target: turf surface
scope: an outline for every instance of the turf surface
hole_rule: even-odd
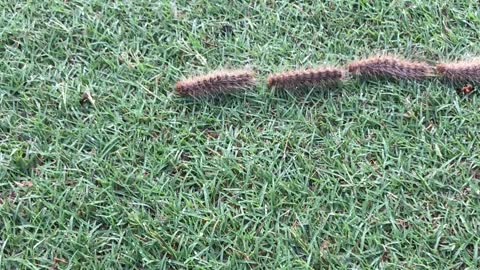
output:
[[[480,268],[480,160],[479,156],[480,100],[479,95],[457,96],[454,86],[430,79],[424,82],[362,81],[355,80],[327,89],[310,88],[293,94],[266,90],[264,78],[269,72],[325,64],[340,65],[376,52],[396,53],[414,59],[434,61],[449,60],[480,55],[480,14],[477,1],[333,1],[174,1],[110,1],[102,0],[36,1],[0,0],[0,269],[202,268],[367,269],[373,268],[442,269]],[[179,98],[172,93],[176,79],[222,67],[242,67],[247,65],[257,70],[262,79],[254,92],[201,100]],[[85,90],[91,92],[96,105],[79,102]]]

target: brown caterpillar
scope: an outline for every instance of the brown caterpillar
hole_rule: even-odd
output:
[[[218,71],[184,80],[177,82],[176,86],[176,90],[180,95],[197,97],[225,93],[229,93],[246,89],[255,86],[255,75],[253,71],[247,70],[226,70],[224,71]]]
[[[273,74],[269,75],[268,80],[268,87],[270,88],[274,87],[285,88],[293,88],[301,86],[309,86],[327,84],[337,82],[343,79],[345,73],[343,70],[336,68],[315,68],[317,69],[297,70],[280,73]]]
[[[363,77],[392,77],[398,79],[424,79],[433,75],[433,67],[432,67],[426,63],[403,60],[392,56],[376,56],[366,59],[352,62],[348,66],[348,71],[353,74]]]
[[[466,61],[465,62],[449,63],[442,63],[437,65],[436,68],[438,74],[443,77],[450,80],[457,81],[461,80],[464,81],[468,80],[475,81],[480,81],[480,61],[474,61],[470,62]]]

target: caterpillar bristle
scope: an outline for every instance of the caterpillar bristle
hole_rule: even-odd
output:
[[[312,86],[328,84],[338,82],[343,79],[345,73],[343,70],[336,68],[315,68],[317,69],[296,70],[273,74],[269,75],[268,80],[268,87],[270,88],[274,87],[283,88],[292,88],[304,86]]]
[[[480,81],[480,61],[463,61],[465,62],[447,63],[441,63],[436,66],[437,73],[442,77],[449,80],[456,81]]]
[[[217,71],[204,75],[195,77],[177,82],[176,87],[177,93],[183,96],[190,96],[197,97],[228,93],[245,90],[255,86],[255,75],[253,71],[249,70],[225,70],[221,71]]]
[[[399,79],[411,79],[413,80],[424,79],[433,75],[433,67],[432,67],[426,63],[403,60],[393,56],[377,56],[353,62],[347,66],[349,73],[362,77],[389,77]]]

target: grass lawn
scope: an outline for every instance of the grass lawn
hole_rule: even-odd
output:
[[[433,79],[421,82],[350,80],[339,87],[307,89],[303,92],[272,92],[264,86],[268,72],[327,64],[341,66],[356,58],[381,52],[396,53],[409,58],[434,62],[480,56],[480,14],[478,1],[306,1],[186,1],[180,0],[162,1],[50,0],[40,1],[0,0],[0,269],[159,269],[163,268],[200,269],[378,269],[477,269],[480,265],[480,95],[458,96],[454,86]],[[259,73],[260,81],[255,91],[216,98],[198,99],[180,98],[172,92],[177,79],[218,68],[251,66]],[[79,103],[84,91],[91,91],[95,105]]]

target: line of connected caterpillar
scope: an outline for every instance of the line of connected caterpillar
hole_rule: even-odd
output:
[[[480,61],[461,62],[451,63],[443,63],[432,66],[426,63],[405,60],[392,56],[377,56],[349,63],[345,68],[329,67],[322,67],[313,69],[297,70],[271,74],[268,76],[267,83],[269,88],[279,88],[288,89],[306,86],[321,86],[333,84],[346,80],[349,76],[364,78],[388,78],[412,80],[420,80],[435,77],[451,81],[480,81]],[[206,75],[195,77],[177,82],[176,87],[177,93],[184,96],[192,96],[196,97],[227,93],[244,90],[255,87],[256,83],[255,74],[252,70],[228,70],[224,71],[217,71]]]

